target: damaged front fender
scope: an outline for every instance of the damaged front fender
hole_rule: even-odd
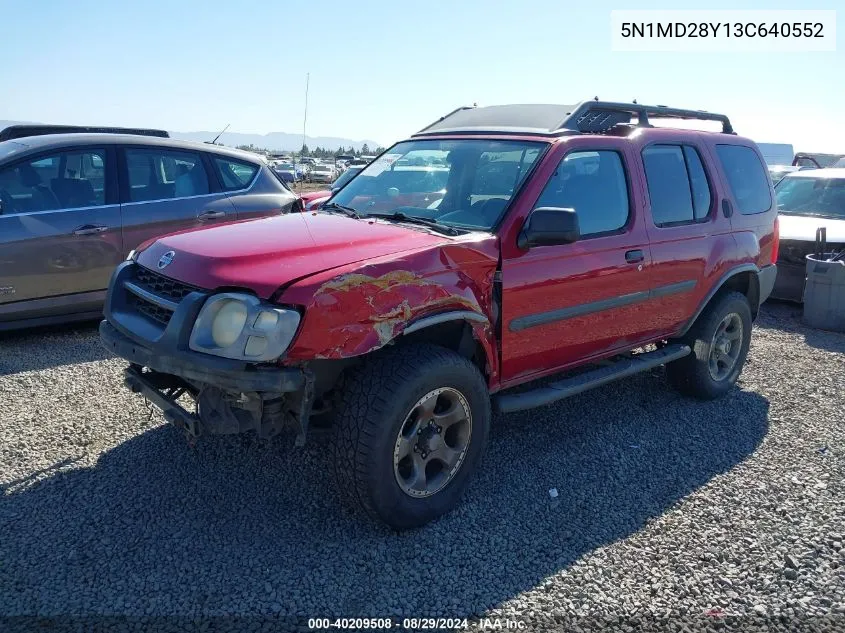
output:
[[[287,361],[306,361],[316,359],[344,359],[364,355],[387,345],[423,319],[445,313],[466,315],[472,326],[473,334],[485,350],[491,375],[498,373],[492,324],[496,319],[492,312],[492,286],[498,258],[494,237],[435,247],[394,258],[365,262],[311,277],[287,289],[280,301],[305,306],[303,321],[298,335],[287,355]]]

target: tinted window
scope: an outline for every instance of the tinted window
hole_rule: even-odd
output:
[[[130,202],[160,200],[207,194],[209,191],[208,178],[199,154],[179,151],[143,149],[126,149],[126,157],[129,179],[129,198]]]
[[[105,150],[81,150],[61,153],[18,164],[0,171],[0,197],[3,203],[3,214],[9,214],[105,205]]]
[[[642,153],[648,188],[653,222],[658,226],[664,226],[694,221],[692,191],[682,146],[662,145],[653,145],[646,148]]]
[[[724,170],[740,214],[754,214],[766,212],[771,208],[771,202],[769,179],[761,161],[755,151],[748,147],[735,145],[716,145],[717,154]]]
[[[682,146],[692,193],[694,217],[697,221],[706,218],[709,214],[711,203],[711,198],[710,189],[706,174],[699,154],[697,150],[690,146]]]
[[[215,165],[222,180],[225,190],[235,190],[245,188],[250,185],[252,181],[259,169],[256,165],[225,158],[215,157]]]
[[[620,155],[613,151],[596,151],[592,152],[573,152],[563,159],[545,187],[534,208],[551,207],[573,208],[577,213],[581,236],[587,236],[618,231],[628,223],[629,207],[626,176]]]

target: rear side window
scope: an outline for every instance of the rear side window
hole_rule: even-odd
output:
[[[164,200],[208,194],[210,190],[207,175],[200,154],[191,152],[150,149],[141,149],[127,148],[126,153],[129,187],[129,202]]]
[[[673,226],[702,220],[708,217],[711,204],[710,186],[698,151],[691,146],[659,144],[650,146],[644,149],[642,154],[651,205],[652,219],[654,224],[659,227]]]
[[[620,155],[614,151],[571,152],[565,156],[545,187],[535,207],[554,207],[574,209],[578,218],[581,236],[587,237],[618,232],[627,224],[629,215],[629,204],[625,172]]]
[[[243,189],[250,185],[258,171],[259,167],[253,164],[239,161],[233,159],[218,157],[214,157],[214,163],[223,184],[223,188],[229,191]]]
[[[768,211],[772,205],[768,175],[762,163],[754,150],[746,146],[721,144],[716,146],[717,155],[725,173],[739,212],[744,215],[752,215]]]

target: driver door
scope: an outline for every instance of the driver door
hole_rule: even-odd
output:
[[[648,307],[651,257],[643,219],[642,196],[636,193],[641,186],[635,166],[636,157],[621,139],[579,139],[557,145],[539,167],[533,190],[521,198],[520,206],[508,217],[502,231],[502,385],[516,384],[566,368],[587,359],[606,357],[618,349],[629,349],[649,337],[653,327]],[[521,249],[517,245],[517,237],[530,210],[541,207],[575,208],[582,236],[574,243]]]

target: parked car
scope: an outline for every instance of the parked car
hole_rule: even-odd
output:
[[[301,180],[300,174],[292,163],[281,161],[276,161],[272,166],[273,172],[283,181],[287,183],[295,183]]]
[[[801,170],[802,167],[790,165],[771,165],[767,168],[772,179],[773,184],[776,184],[788,174]]]
[[[815,252],[816,230],[821,227],[826,227],[827,252],[839,252],[845,250],[845,168],[825,168],[795,172],[782,179],[775,188],[779,215],[780,245],[778,260],[778,276],[772,293],[772,297],[798,302],[802,302],[806,272],[806,255]]]
[[[665,107],[590,101],[575,106],[523,105],[459,109],[392,147],[334,195],[321,211],[178,234],[151,242],[115,271],[100,335],[105,347],[130,363],[124,374],[127,387],[161,408],[165,417],[192,436],[251,431],[268,438],[292,426],[301,446],[313,415],[334,425],[333,459],[342,496],[398,530],[422,525],[453,508],[465,490],[488,444],[492,410],[508,412],[542,405],[665,363],[669,382],[685,394],[709,400],[731,391],[744,365],[759,304],[768,297],[776,276],[777,213],[770,179],[754,142],[734,134],[727,116]],[[438,172],[405,174],[418,187],[429,182],[431,191],[403,192],[394,165],[399,159],[436,155],[444,160],[446,189]],[[662,117],[721,121],[722,134],[652,127],[649,122]],[[197,401],[197,412],[186,410],[177,398],[186,395]]]
[[[296,199],[272,174],[263,161],[248,153],[210,145],[150,136],[74,133],[41,135],[0,142],[0,330],[99,317],[111,272],[131,251],[147,239],[167,233],[232,221],[280,214],[290,210]]]
[[[302,210],[307,211],[316,210],[320,204],[329,198],[332,192],[328,190],[317,190],[319,191],[304,192],[299,195]]]
[[[337,175],[335,170],[332,166],[320,164],[312,166],[310,173],[310,181],[317,183],[333,183]]]

